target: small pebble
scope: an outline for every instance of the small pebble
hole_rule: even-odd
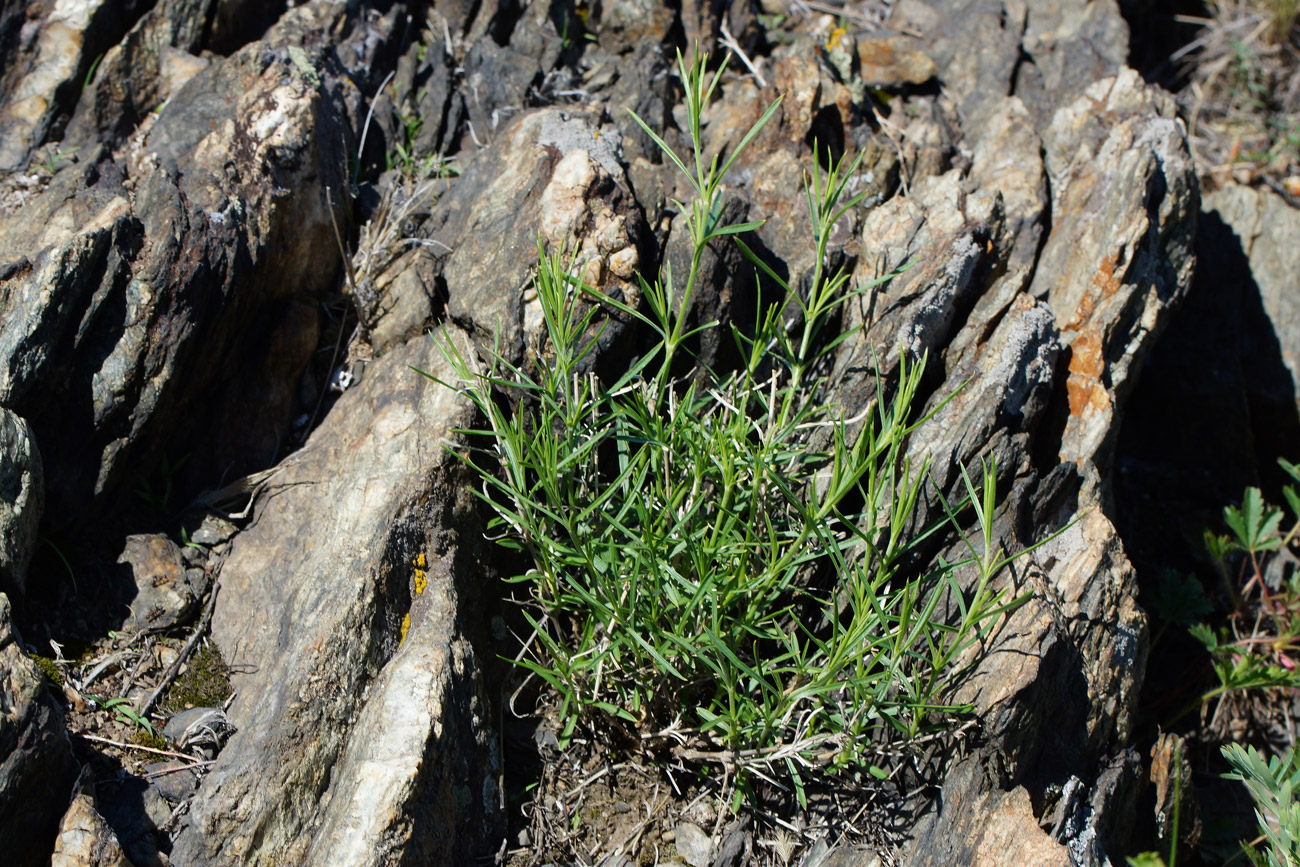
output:
[[[709,867],[712,847],[710,837],[695,824],[688,822],[680,822],[675,826],[676,846],[679,854],[685,862],[693,867]]]

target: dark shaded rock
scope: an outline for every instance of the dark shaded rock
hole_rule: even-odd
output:
[[[417,59],[421,46],[415,44],[402,61],[410,67],[410,91],[414,105],[412,116],[420,119],[420,126],[412,145],[415,152],[423,155],[446,154],[463,139],[466,114],[464,98],[458,87],[459,82],[455,58],[448,55],[441,40],[425,46],[423,62]],[[399,66],[398,81],[405,80]]]
[[[332,287],[338,259],[318,253],[335,245],[326,188],[344,188],[348,100],[357,98],[327,51],[295,59],[290,48],[333,19],[314,17],[330,10],[328,4],[302,6],[287,15],[270,41],[213,64],[189,81],[153,124],[141,147],[123,165],[94,153],[79,173],[62,172],[40,199],[0,222],[0,261],[26,263],[3,272],[4,317],[0,329],[0,399],[30,419],[46,459],[48,502],[59,523],[84,516],[143,466],[180,442],[205,458],[187,465],[184,477],[212,486],[219,474],[238,474],[267,465],[289,432],[299,376],[316,345],[318,313],[313,302]]]
[[[7,863],[20,867],[47,863],[55,836],[79,771],[65,733],[62,713],[45,688],[45,676],[21,649],[21,640],[12,624],[9,598],[0,592],[0,724],[0,847]]]
[[[1296,275],[1300,273],[1300,212],[1271,190],[1229,185],[1206,196],[1203,205],[1205,211],[1216,215],[1236,235],[1248,261],[1250,278],[1255,286],[1272,334],[1260,333],[1257,339],[1262,347],[1270,348],[1275,344],[1280,351],[1282,363],[1290,374],[1292,387],[1288,393],[1284,385],[1274,385],[1266,391],[1261,387],[1256,401],[1273,403],[1281,408],[1294,404],[1300,391],[1300,302],[1296,290]],[[1252,360],[1247,362],[1253,368],[1262,369],[1264,364]]]
[[[1165,568],[1191,573],[1202,572],[1203,529],[1220,526],[1224,504],[1236,501],[1247,486],[1263,486],[1275,500],[1285,477],[1275,463],[1278,457],[1295,460],[1300,439],[1300,419],[1290,358],[1296,350],[1283,348],[1284,325],[1274,326],[1251,260],[1286,255],[1291,245],[1274,246],[1271,254],[1252,246],[1252,233],[1269,236],[1268,224],[1286,225],[1285,211],[1272,216],[1268,222],[1242,221],[1241,234],[1225,221],[1223,212],[1256,213],[1251,206],[1269,195],[1230,188],[1207,197],[1217,209],[1201,211],[1197,225],[1195,279],[1186,301],[1150,355],[1143,378],[1127,406],[1116,450],[1116,505],[1126,546],[1153,586]],[[1195,431],[1195,435],[1170,437],[1170,431]],[[1279,292],[1272,304],[1292,303]]]
[[[86,148],[100,141],[113,148],[119,147],[152,112],[156,111],[191,78],[208,65],[209,60],[198,55],[214,0],[164,0],[144,14],[120,42],[110,48],[99,61],[92,83],[81,96],[63,139],[63,146]]]
[[[977,761],[965,760],[949,772],[934,812],[923,818],[917,827],[918,844],[911,849],[908,863],[925,867],[959,864],[984,867],[1006,864],[1009,854],[1015,862],[1053,867],[1070,867],[1074,864],[1066,847],[1054,841],[1036,822],[1029,795],[1022,787],[1005,792],[983,776]]]
[[[261,2],[257,0],[209,0],[210,32],[207,42],[210,49],[220,54],[231,54],[253,40],[260,39],[277,20],[284,8],[277,4]]]
[[[165,800],[171,804],[178,804],[184,801],[194,793],[198,784],[198,776],[190,763],[173,761],[149,763],[145,765],[146,774],[150,777],[151,784]]]
[[[0,46],[5,46],[0,63],[0,172],[25,167],[30,157],[49,137],[58,138],[56,127],[61,117],[71,112],[92,63],[128,31],[146,4],[140,0],[109,2],[102,0],[66,0],[60,3],[44,2],[11,8],[6,4],[0,15],[0,28],[8,33],[0,36]]]
[[[752,851],[753,845],[752,835],[744,827],[744,822],[737,821],[729,824],[722,832],[722,839],[711,863],[710,867],[737,867],[747,851]]]
[[[538,59],[521,52],[510,45],[499,45],[490,38],[474,42],[464,60],[465,83],[462,91],[465,101],[469,139],[461,148],[470,152],[494,142],[513,116],[520,114],[530,103],[531,90],[541,84],[544,70]]]
[[[62,820],[49,867],[132,867],[123,850],[115,833],[97,810],[93,783],[89,774],[83,772],[83,784],[75,795]]]
[[[173,855],[180,863],[386,863],[408,857],[415,863],[456,864],[496,848],[492,840],[498,819],[500,758],[475,654],[466,636],[475,630],[471,597],[480,579],[460,532],[474,536],[456,461],[441,448],[441,439],[471,419],[465,402],[413,372],[408,364],[449,380],[453,376],[434,339],[419,337],[371,363],[360,383],[347,391],[302,451],[287,460],[276,492],[261,505],[252,525],[237,536],[221,573],[223,588],[213,621],[213,636],[234,669],[236,700],[228,712],[240,731],[230,740],[201,789]],[[427,586],[413,581],[417,561],[427,563]],[[448,331],[462,355],[472,352],[464,335]]]
[[[112,829],[130,862],[137,867],[163,867],[168,863],[159,854],[167,848],[167,835],[159,829],[170,819],[172,809],[158,790],[142,777],[130,774],[125,774],[111,781],[101,781],[95,789],[100,813]]]
[[[38,528],[44,504],[44,484],[41,458],[27,424],[23,419],[0,406],[0,592],[5,592],[21,602],[27,586],[27,572],[37,541]]]

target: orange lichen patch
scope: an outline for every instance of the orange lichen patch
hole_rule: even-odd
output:
[[[1110,297],[1121,287],[1121,279],[1115,272],[1119,257],[1118,251],[1109,255],[1102,261],[1097,272],[1094,276],[1092,284],[1101,290],[1103,297]]]
[[[1084,292],[1070,320],[1065,326],[1065,330],[1078,330],[1090,321],[1099,300],[1111,297],[1118,291],[1122,284],[1121,278],[1115,273],[1119,257],[1119,253],[1112,253],[1102,260],[1088,290]]]
[[[1094,332],[1090,331],[1079,335],[1072,345],[1072,353],[1069,365],[1069,375],[1066,383],[1070,415],[1078,418],[1086,413],[1107,409],[1110,404],[1110,398],[1101,380],[1105,367],[1104,357],[1100,336]]]
[[[1092,275],[1092,284],[1083,293],[1083,298],[1079,299],[1078,307],[1074,307],[1074,314],[1065,325],[1065,331],[1075,331],[1081,329],[1092,320],[1092,313],[1096,311],[1098,302],[1115,294],[1124,283],[1115,271],[1115,266],[1119,265],[1119,253],[1115,252],[1101,260],[1101,265],[1097,266],[1097,273]]]

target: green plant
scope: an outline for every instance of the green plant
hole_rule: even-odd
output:
[[[171,500],[177,475],[190,458],[189,452],[173,464],[165,454],[163,457],[157,471],[156,485],[150,478],[142,477],[136,488],[136,495],[148,505],[164,514],[171,514]]]
[[[925,361],[901,358],[896,380],[878,382],[878,396],[856,436],[841,407],[828,403],[824,370],[829,354],[844,337],[824,334],[840,304],[876,285],[849,289],[847,274],[826,274],[824,253],[833,227],[861,199],[846,192],[859,163],[812,172],[806,190],[817,265],[804,295],[787,285],[740,242],[740,248],[787,294],[762,310],[754,334],[732,331],[742,362],[735,371],[711,370],[688,362],[690,339],[715,323],[687,326],[704,250],[716,241],[758,228],[759,223],[723,224],[722,179],[778,106],[771,105],[725,159],[704,156],[699,119],[721,75],[678,57],[693,153],[680,158],[635,114],[634,119],[687,178],[695,198],[677,203],[694,251],[684,285],[666,265],[659,281],[639,281],[646,311],[583,284],[571,260],[542,250],[534,282],[548,341],[531,366],[514,363],[493,346],[480,372],[447,339],[441,344],[460,381],[448,384],[475,403],[487,427],[463,432],[472,445],[456,452],[481,479],[499,543],[526,552],[531,566],[514,580],[528,589],[525,615],[534,630],[517,662],[558,694],[566,739],[584,716],[668,734],[734,766],[782,768],[802,798],[801,774],[812,767],[861,765],[867,735],[914,736],[937,717],[968,709],[944,699],[956,659],[986,637],[1000,615],[1022,600],[994,588],[993,579],[1011,559],[993,542],[996,467],[987,464],[977,480],[962,472],[966,495],[935,528],[914,528],[930,464],[907,458],[908,436],[928,418],[916,407]],[[640,323],[654,336],[653,347],[612,383],[601,382],[589,368],[603,310],[611,308]],[[969,557],[925,570],[912,563],[930,534],[958,527],[958,514],[969,506],[980,538],[964,537]],[[958,572],[975,576],[967,587],[958,583]]]
[[[1278,552],[1291,546],[1300,531],[1300,495],[1294,485],[1287,484],[1282,491],[1294,520],[1285,528],[1283,510],[1267,504],[1258,488],[1247,488],[1240,507],[1229,506],[1224,509],[1224,522],[1232,533],[1225,535],[1206,532],[1205,545],[1234,608],[1227,625],[1215,629],[1203,623],[1189,625],[1189,632],[1208,650],[1219,685],[1204,694],[1198,702],[1178,714],[1178,718],[1201,703],[1237,690],[1275,688],[1300,688],[1300,674],[1295,657],[1300,649],[1300,572],[1276,581],[1276,587],[1269,587],[1269,562]],[[1300,467],[1281,459],[1278,464],[1296,481],[1300,481]]]
[[[76,153],[81,148],[77,147],[64,148],[56,144],[48,144],[43,151],[43,158],[40,167],[53,177]]]
[[[79,592],[76,576],[76,572],[73,568],[69,559],[65,554],[61,547],[48,537],[42,535],[38,537],[40,542],[48,547],[56,556],[62,564],[72,583],[75,592]]]
[[[105,699],[94,696],[87,696],[91,702],[101,709],[112,711],[116,719],[120,722],[134,725],[151,735],[155,733],[150,721],[136,711],[129,699],[122,697]]]
[[[446,178],[459,174],[459,170],[447,158],[440,154],[419,155],[416,145],[417,139],[424,125],[424,119],[417,110],[409,111],[403,109],[398,114],[401,128],[391,150],[385,154],[385,171],[396,169],[403,177],[416,182],[432,178]],[[426,89],[422,89],[414,95],[414,103],[417,107],[424,100]],[[392,87],[393,100],[396,104],[400,98],[400,87],[395,83]]]
[[[83,79],[82,90],[87,90],[93,82],[99,66],[105,55],[101,52],[93,61],[89,67]]]
[[[1243,842],[1242,847],[1250,861],[1258,867],[1294,867],[1300,863],[1300,803],[1296,802],[1294,795],[1300,784],[1300,764],[1294,751],[1289,749],[1283,757],[1274,756],[1267,759],[1252,746],[1243,748],[1240,744],[1230,744],[1222,748],[1222,753],[1234,770],[1224,777],[1242,781],[1251,794],[1261,835],[1259,839],[1268,845],[1262,855],[1253,844]]]

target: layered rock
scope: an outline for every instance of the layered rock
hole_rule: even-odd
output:
[[[45,677],[35,663],[25,653],[13,624],[9,598],[0,592],[0,842],[7,862],[22,867],[48,862],[59,820],[72,794],[79,767],[73,757],[64,727],[62,711],[47,691]]]
[[[442,445],[453,429],[470,422],[469,408],[454,392],[427,382],[413,367],[450,381],[455,377],[437,341],[420,335],[371,364],[299,452],[283,465],[253,523],[235,538],[220,575],[221,602],[213,619],[213,635],[236,672],[230,717],[237,729],[202,788],[173,853],[182,863],[247,864],[318,863],[322,857],[356,865],[413,858],[424,863],[466,863],[488,850],[500,804],[501,759],[491,723],[496,696],[487,695],[471,640],[477,594],[473,528],[458,462]],[[463,357],[473,352],[465,337],[452,329],[443,335]]]
[[[44,502],[44,482],[41,458],[28,426],[23,419],[0,406],[0,590],[22,600],[27,584],[27,570],[37,543],[37,534]]]
[[[344,190],[349,107],[357,98],[332,48],[308,57],[299,44],[324,23],[312,16],[330,7],[296,9],[269,39],[205,69],[139,131],[131,149],[116,156],[90,145],[20,212],[0,218],[0,305],[0,402],[29,418],[45,458],[50,509],[59,524],[90,516],[136,472],[185,440],[202,458],[187,471],[210,484],[223,475],[265,466],[289,432],[299,378],[316,343],[317,302],[331,287],[340,259],[329,254],[340,201],[327,190]]]

